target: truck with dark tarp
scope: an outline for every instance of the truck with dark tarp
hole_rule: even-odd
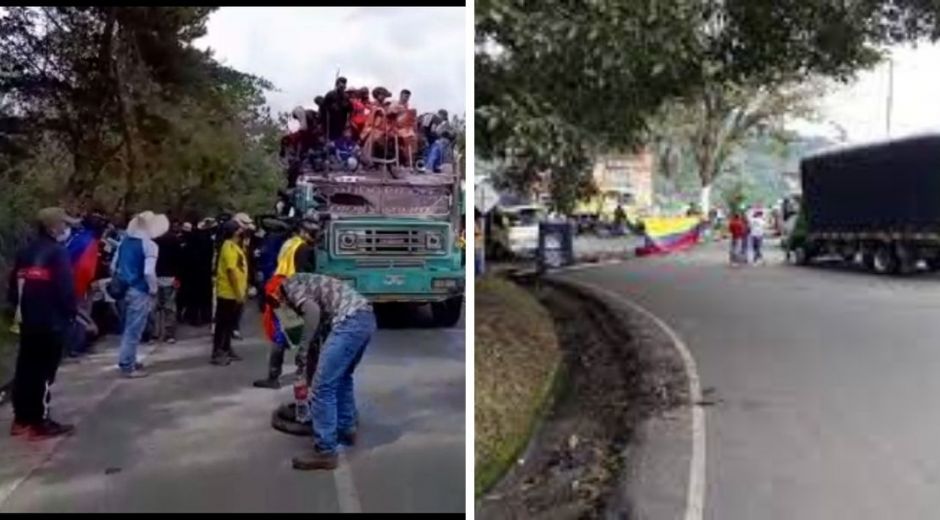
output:
[[[868,269],[881,274],[907,274],[915,272],[923,265],[932,270],[940,269],[940,134],[931,134],[863,146],[847,147],[817,154],[801,160],[802,195],[796,224],[792,233],[783,243],[788,255],[800,265],[825,257],[837,257],[848,263],[860,261]]]

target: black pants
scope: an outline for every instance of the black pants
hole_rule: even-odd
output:
[[[232,339],[232,335],[237,325],[242,305],[239,301],[223,298],[217,298],[215,320],[215,325],[213,337],[213,347],[212,356],[217,357],[224,354],[232,352],[231,343]]]
[[[13,404],[15,421],[27,424],[39,424],[48,418],[52,385],[63,354],[64,342],[63,334],[42,329],[33,330],[23,327],[20,333],[20,343],[13,384]]]

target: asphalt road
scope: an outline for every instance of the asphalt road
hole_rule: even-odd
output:
[[[189,338],[174,345],[142,346],[151,377],[138,380],[117,379],[113,351],[95,355],[79,364],[64,365],[54,390],[53,416],[78,425],[76,435],[62,440],[31,443],[9,437],[10,405],[0,411],[0,511],[101,512],[463,512],[465,505],[465,328],[438,329],[427,326],[427,315],[396,330],[380,329],[368,348],[356,376],[360,421],[359,445],[342,452],[340,469],[333,472],[302,472],[291,469],[291,457],[312,447],[312,440],[280,433],[270,427],[270,415],[276,406],[293,398],[289,385],[276,391],[251,388],[251,382],[264,374],[269,347],[260,339],[257,316],[245,315],[249,337],[233,346],[246,360],[223,368],[209,365],[209,329],[183,331]]]
[[[679,333],[695,358],[706,398],[717,403],[706,408],[706,467],[705,518],[715,520],[794,519],[937,519],[940,513],[940,276],[925,275],[904,279],[883,277],[836,267],[805,268],[783,265],[781,252],[770,250],[767,265],[736,269],[729,267],[723,245],[708,245],[693,252],[660,258],[642,259],[567,273],[564,277],[611,290],[646,307]]]

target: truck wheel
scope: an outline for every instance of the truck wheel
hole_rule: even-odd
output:
[[[797,246],[793,251],[794,258],[796,265],[804,266],[809,263],[809,256],[804,246]]]
[[[908,247],[900,245],[897,248],[896,256],[898,265],[898,274],[905,275],[909,275],[916,272],[919,260]]]
[[[876,251],[874,255],[873,266],[874,271],[879,274],[895,274],[898,270],[898,260],[889,247],[885,246],[881,246]]]
[[[930,258],[926,260],[926,264],[929,271],[934,272],[940,270],[940,257],[936,257],[934,258]]]
[[[463,304],[463,297],[458,297],[440,302],[435,302],[431,304],[433,318],[436,325],[444,327],[452,327],[456,325],[460,318]]]

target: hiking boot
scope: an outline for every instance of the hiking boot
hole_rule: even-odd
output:
[[[281,386],[279,379],[261,379],[253,382],[253,386],[257,388],[279,389]]]
[[[353,430],[352,431],[339,433],[338,436],[338,442],[343,445],[348,446],[354,446],[357,442],[357,431]]]
[[[143,378],[149,376],[149,372],[147,372],[135,366],[134,370],[128,371],[122,371],[122,377],[128,379],[132,379]]]
[[[11,436],[18,436],[26,434],[31,430],[31,425],[14,420],[11,425],[10,432]]]
[[[230,350],[230,351],[227,352],[227,356],[230,360],[235,361],[242,361],[243,359],[241,356]]]
[[[75,428],[73,425],[67,424],[62,424],[52,420],[47,420],[40,424],[32,426],[29,430],[29,440],[43,440],[59,436],[68,435],[74,432]]]
[[[228,366],[231,362],[231,358],[224,356],[213,356],[210,360],[210,364],[217,366]]]
[[[292,465],[294,469],[301,470],[334,470],[338,465],[338,457],[336,453],[329,454],[318,452],[315,449],[302,455],[297,456],[292,459]]]

